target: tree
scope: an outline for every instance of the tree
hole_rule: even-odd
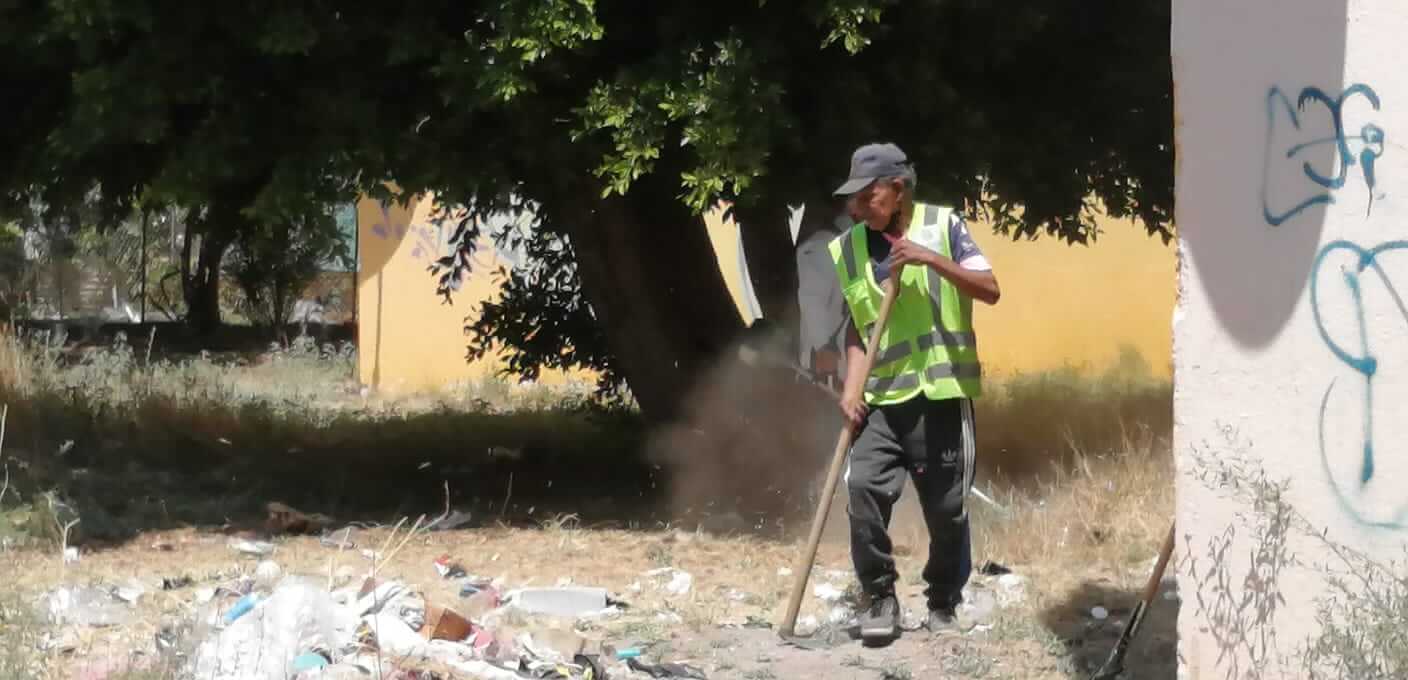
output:
[[[991,211],[1004,233],[1090,241],[1096,200],[1113,216],[1139,216],[1149,230],[1167,237],[1172,198],[1172,118],[1167,3],[1153,0],[932,0],[905,3],[883,0],[734,1],[661,5],[587,0],[424,1],[332,7],[313,2],[241,3],[173,8],[148,0],[11,3],[0,17],[0,92],[19,93],[50,83],[16,124],[0,132],[15,161],[0,168],[0,195],[14,201],[37,194],[58,203],[98,183],[115,206],[143,197],[208,209],[200,258],[208,265],[249,225],[369,191],[384,195],[388,179],[410,194],[433,190],[449,206],[467,207],[457,254],[438,264],[447,295],[467,266],[482,216],[527,204],[535,207],[534,249],[565,266],[513,272],[504,298],[471,317],[471,328],[513,350],[516,369],[585,362],[624,378],[647,414],[665,417],[740,328],[698,218],[721,199],[735,206],[764,314],[786,324],[795,282],[785,206],[825,204],[854,147],[877,138],[897,141],[919,163],[921,196]]]
[[[320,215],[301,215],[285,221],[265,223],[240,233],[225,264],[225,270],[243,293],[242,310],[251,321],[272,329],[281,328],[290,321],[295,303],[317,276],[322,263],[331,260],[341,262],[351,258],[331,209]]]
[[[1172,202],[1172,111],[1167,2],[1065,2],[890,2],[744,3],[673,8],[664,16],[621,5],[602,6],[593,14],[601,39],[534,59],[511,99],[521,139],[563,117],[572,122],[573,148],[538,142],[550,162],[592,172],[605,186],[606,201],[590,207],[586,188],[563,177],[546,190],[534,185],[549,169],[524,170],[522,183],[551,206],[577,206],[542,218],[540,234],[565,236],[577,251],[579,286],[604,329],[606,344],[622,372],[647,405],[668,404],[708,357],[721,349],[737,327],[715,306],[695,303],[717,289],[712,260],[681,255],[703,247],[689,219],[722,198],[734,203],[764,314],[790,327],[796,286],[786,207],[803,203],[825,211],[833,205],[827,193],[844,174],[851,150],[869,140],[892,139],[908,150],[921,169],[920,197],[988,212],[999,230],[1015,238],[1047,235],[1082,244],[1095,238],[1096,207],[1118,217],[1137,216],[1150,232],[1169,239]],[[488,306],[473,328],[481,335],[524,326],[507,321],[581,318],[579,301],[559,287],[547,292],[526,274],[514,278],[502,302]],[[513,333],[495,333],[525,364],[553,354],[512,342]],[[595,328],[581,328],[568,337],[596,347]],[[448,258],[449,282],[469,259]],[[461,250],[471,251],[473,230],[468,229]],[[683,352],[688,370],[673,374]],[[557,118],[533,117],[541,106]]]

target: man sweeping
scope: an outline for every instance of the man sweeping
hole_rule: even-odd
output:
[[[956,627],[955,611],[972,568],[969,523],[964,497],[973,483],[975,448],[972,399],[981,393],[981,377],[972,318],[972,299],[995,305],[1000,296],[997,280],[959,215],[952,208],[915,202],[916,173],[903,152],[894,144],[870,144],[853,153],[849,179],[834,193],[848,198],[862,220],[828,244],[848,313],[844,390],[840,407],[851,427],[860,429],[851,449],[845,477],[848,488],[852,559],[869,605],[861,617],[861,636],[871,643],[896,636],[900,613],[895,591],[897,575],[888,528],[893,506],[900,496],[906,473],[913,479],[931,539],[924,575],[928,605],[927,628],[935,633]],[[899,292],[869,375],[864,375],[863,332],[867,338],[884,298],[881,282],[895,277]]]

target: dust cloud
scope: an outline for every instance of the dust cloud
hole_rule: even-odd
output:
[[[775,533],[796,520],[806,521],[814,511],[842,420],[834,400],[823,391],[799,378],[786,364],[795,359],[785,336],[756,323],[696,381],[677,420],[654,431],[646,444],[649,455],[668,475],[670,506],[668,510],[682,528],[722,532]],[[746,346],[753,361],[743,361],[740,349]]]
[[[793,348],[785,334],[757,324],[722,355],[691,389],[680,418],[653,431],[646,444],[649,457],[667,473],[669,514],[680,528],[721,533],[737,532],[776,537],[804,535],[816,509],[843,420],[834,398],[796,374]],[[912,485],[908,484],[892,516],[891,531],[896,543],[924,551],[927,536]],[[839,481],[824,534],[827,542],[847,540],[845,481]]]

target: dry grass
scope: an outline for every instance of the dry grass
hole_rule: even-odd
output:
[[[475,512],[474,529],[417,536],[386,568],[384,575],[420,585],[431,602],[458,603],[457,587],[436,577],[431,561],[448,552],[471,573],[503,578],[508,587],[570,582],[607,587],[634,606],[620,618],[582,624],[579,631],[606,642],[648,645],[655,655],[707,660],[718,677],[853,677],[862,663],[867,677],[1073,677],[1105,646],[1115,621],[1094,628],[1083,612],[1100,603],[1117,613],[1133,600],[1172,512],[1172,474],[1168,448],[1170,389],[1132,364],[1094,378],[1072,371],[1002,381],[979,404],[981,482],[1009,511],[1000,514],[975,500],[975,566],[991,559],[1026,578],[1028,598],[1000,614],[992,630],[954,643],[902,646],[878,656],[849,648],[830,656],[776,658],[764,633],[743,659],[720,626],[780,617],[796,552],[796,527],[731,535],[700,532],[665,515],[604,523],[594,504],[633,497],[631,453],[644,437],[632,415],[595,406],[581,391],[509,387],[494,381],[416,400],[366,400],[349,383],[352,357],[334,348],[295,346],[253,363],[148,360],[143,350],[120,346],[91,352],[75,363],[41,338],[0,337],[0,398],[11,404],[6,453],[25,466],[0,515],[24,509],[39,527],[54,523],[34,492],[57,487],[83,519],[84,558],[63,568],[48,537],[27,548],[2,550],[0,572],[14,575],[9,602],[27,600],[62,583],[117,583],[138,572],[153,586],[161,577],[189,576],[208,586],[254,568],[227,548],[221,519],[277,499],[347,518],[347,507],[389,525],[402,514],[441,510],[441,464],[416,477],[422,459],[495,459],[490,450],[549,450],[560,457],[550,465],[528,460],[483,463],[468,476],[486,480],[484,493],[452,485],[453,506]],[[8,614],[25,608],[0,605],[0,657],[42,661],[44,673],[30,676],[0,665],[0,677],[47,678],[146,649],[162,621],[192,619],[192,590],[153,591],[139,605],[140,619],[125,628],[86,631],[71,655],[37,651],[34,641],[49,630],[43,622]],[[325,574],[370,565],[354,550],[339,553],[307,538],[281,539],[275,558],[287,573]],[[917,595],[927,538],[911,492],[897,511],[894,527],[904,589]],[[820,551],[815,579],[844,587],[850,577],[842,501],[830,521],[832,539]],[[684,597],[669,596],[642,574],[662,566],[691,572],[694,586]],[[1173,658],[1155,630],[1135,665],[1166,674]],[[401,487],[420,500],[409,506],[357,494]],[[369,529],[353,540],[364,546],[380,546],[388,529]],[[809,597],[802,616],[826,617],[826,607]],[[240,457],[269,470],[253,479]],[[75,474],[86,467],[102,470],[101,479]],[[67,438],[76,441],[63,456],[53,454]],[[106,545],[91,542],[107,534],[124,540]],[[574,479],[595,468],[605,469],[594,479]],[[411,472],[389,474],[383,464]]]
[[[1010,521],[984,505],[978,505],[987,520],[978,522],[980,544],[990,553],[1020,564],[1054,563],[1074,553],[1087,563],[1099,565],[1125,565],[1148,559],[1151,548],[1160,544],[1171,520],[1174,506],[1174,471],[1167,440],[1144,430],[1128,440],[1123,452],[1096,456],[1076,454],[1071,468],[1053,466],[1050,474],[1040,482],[1040,490],[1035,493],[1010,492],[997,498],[1012,514]]]

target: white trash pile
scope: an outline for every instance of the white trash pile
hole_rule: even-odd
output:
[[[396,673],[414,669],[421,673],[399,677],[426,678],[454,674],[486,679],[561,678],[600,680],[604,675],[599,660],[575,650],[565,654],[523,632],[507,640],[489,629],[502,614],[504,603],[528,612],[567,616],[587,615],[584,606],[607,610],[605,590],[596,601],[589,589],[541,589],[515,592],[500,600],[495,592],[495,609],[473,623],[451,610],[428,606],[424,598],[399,582],[371,580],[329,591],[326,579],[292,575],[283,577],[265,596],[255,591],[226,606],[212,608],[203,622],[213,632],[197,646],[190,662],[194,676],[216,680],[273,680],[357,677],[397,678]]]

